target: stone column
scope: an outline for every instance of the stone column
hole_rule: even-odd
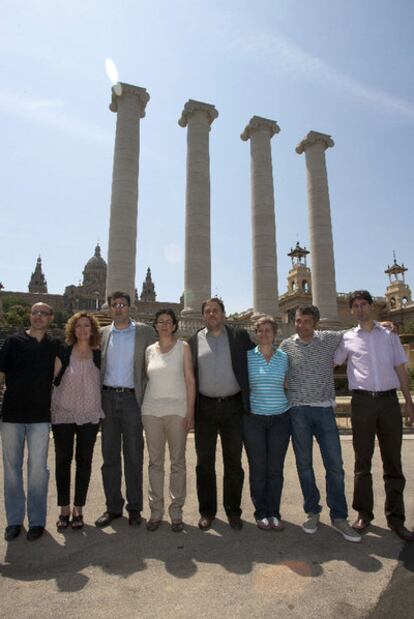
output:
[[[281,130],[276,121],[253,116],[241,135],[241,139],[245,141],[250,140],[251,164],[251,213],[253,257],[253,317],[262,314],[268,314],[278,318],[279,311],[278,298],[275,211],[271,148],[270,139]]]
[[[211,257],[210,234],[210,180],[209,157],[209,135],[211,123],[217,118],[218,113],[214,106],[209,104],[189,99],[185,105],[181,116],[178,122],[181,127],[187,127],[187,165],[186,198],[185,249],[185,266],[184,307],[181,316],[200,316],[201,304],[203,300],[211,296]]]
[[[137,233],[138,187],[140,132],[140,119],[145,116],[145,107],[150,98],[145,88],[122,83],[117,85],[117,93],[112,88],[112,101],[109,109],[117,114],[112,186],[106,291],[107,296],[119,289],[130,294],[133,304],[135,296],[136,247]]]
[[[307,175],[308,203],[309,224],[312,268],[312,293],[313,303],[319,308],[321,316],[321,326],[325,328],[338,328],[340,324],[338,320],[337,301],[333,244],[329,195],[325,155],[325,149],[334,146],[334,142],[329,135],[310,131],[295,149],[298,154],[305,152]]]

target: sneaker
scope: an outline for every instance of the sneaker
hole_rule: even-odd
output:
[[[272,527],[270,527],[269,519],[266,517],[260,519],[256,519],[256,523],[258,528],[262,530],[268,530]]]
[[[281,531],[284,530],[285,526],[283,521],[274,516],[273,516],[269,518],[270,529],[277,531]]]
[[[332,522],[332,526],[340,533],[341,533],[345,540],[352,542],[357,542],[355,543],[361,542],[361,538],[360,534],[351,527],[346,519],[334,519]]]
[[[304,532],[308,534],[312,534],[316,533],[317,530],[320,517],[319,513],[309,513],[308,515],[308,519],[303,523],[302,528]]]

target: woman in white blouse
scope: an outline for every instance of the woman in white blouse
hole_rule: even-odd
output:
[[[171,466],[169,487],[171,500],[169,510],[172,531],[179,532],[183,530],[182,510],[186,494],[186,467],[185,454],[187,433],[194,425],[195,382],[190,349],[187,343],[177,338],[175,334],[178,328],[177,318],[171,309],[162,309],[155,315],[154,326],[160,340],[146,349],[146,366],[148,381],[142,407],[142,418],[149,455],[149,502],[151,514],[146,527],[150,531],[158,530],[164,514],[164,471],[165,447],[168,442]]]

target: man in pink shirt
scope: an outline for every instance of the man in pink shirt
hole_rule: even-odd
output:
[[[349,388],[352,393],[351,413],[355,459],[355,472],[353,506],[359,515],[353,526],[358,531],[364,530],[374,518],[373,509],[373,496],[371,464],[377,434],[383,464],[386,499],[385,504],[385,513],[389,527],[401,538],[406,541],[414,541],[414,534],[404,526],[405,516],[403,494],[405,483],[401,462],[402,430],[402,419],[396,391],[401,388],[406,402],[405,412],[407,421],[413,422],[414,416],[414,408],[410,393],[406,365],[407,359],[398,336],[372,319],[373,301],[369,291],[359,290],[351,294],[349,303],[352,315],[358,320],[358,326],[346,332],[335,354],[335,365],[341,365],[347,359],[347,372]]]

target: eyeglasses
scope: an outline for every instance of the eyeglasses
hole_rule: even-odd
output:
[[[127,307],[127,304],[122,302],[116,302],[111,305],[112,308],[123,308]]]
[[[48,312],[43,310],[37,310],[35,311],[31,311],[31,316],[36,317],[36,316],[43,317],[51,316],[52,314],[52,312]]]
[[[171,320],[166,320],[162,321],[157,321],[157,323],[156,324],[161,326],[164,325],[172,325],[173,323],[173,321]]]

